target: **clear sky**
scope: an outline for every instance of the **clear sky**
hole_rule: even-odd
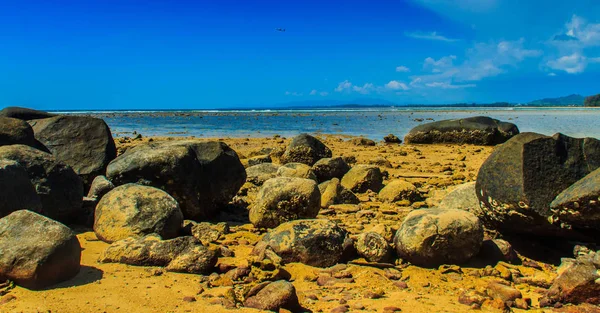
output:
[[[600,0],[371,0],[279,0],[197,0],[193,1],[121,0],[51,0],[0,0],[0,106],[26,106],[42,109],[193,109],[282,105],[286,103],[325,103],[329,101],[372,102],[379,99],[399,104],[437,104],[461,102],[526,102],[540,98],[563,96],[575,93],[586,95],[600,93]]]

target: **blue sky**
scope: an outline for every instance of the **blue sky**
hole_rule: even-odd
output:
[[[577,93],[585,95],[600,93],[600,1],[594,0],[447,0],[325,1],[321,0],[267,1],[200,0],[196,1],[116,0],[92,1],[0,0],[0,107],[17,105],[45,109],[192,109],[281,105],[289,102],[370,101],[380,99],[399,104],[432,104],[499,101],[522,102]],[[286,28],[284,33],[274,28]]]

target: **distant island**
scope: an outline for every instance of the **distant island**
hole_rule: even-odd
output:
[[[528,105],[535,106],[583,106],[586,98],[583,95],[573,94],[568,96],[555,98],[547,98],[533,101],[528,103]]]

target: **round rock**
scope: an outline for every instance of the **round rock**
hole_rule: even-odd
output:
[[[383,187],[382,183],[383,179],[382,174],[379,167],[370,165],[356,165],[349,170],[344,176],[341,181],[342,186],[354,192],[362,193],[371,190],[377,192]]]
[[[47,118],[55,116],[54,114],[49,113],[42,111],[27,108],[19,107],[6,107],[0,111],[0,116],[5,117],[18,119],[25,120],[31,120]]]
[[[394,202],[398,201],[403,200],[415,201],[418,196],[418,192],[416,187],[411,183],[407,181],[403,180],[394,180],[389,183],[379,192],[378,197],[381,201],[388,202]]]
[[[332,205],[339,204],[357,204],[361,202],[356,196],[356,195],[349,190],[343,187],[340,182],[338,178],[334,178],[330,180],[319,184],[319,188],[321,195],[321,208],[327,208]]]
[[[310,166],[302,163],[288,163],[278,168],[277,175],[281,177],[293,177],[309,179],[317,181],[317,177],[313,172]]]
[[[269,283],[258,291],[254,290],[250,290],[252,294],[249,294],[244,302],[244,306],[262,310],[274,311],[276,312],[283,308],[293,312],[299,312],[300,306],[296,292],[296,291],[292,283],[282,280]]]
[[[247,181],[257,186],[260,186],[266,181],[277,176],[277,173],[280,166],[270,163],[263,163],[246,168]]]
[[[363,257],[370,262],[386,262],[390,261],[391,257],[391,248],[389,244],[383,236],[377,233],[373,232],[369,232],[360,234],[355,242],[355,247],[359,255]]]
[[[165,192],[156,188],[132,184],[128,184],[118,187],[109,192],[101,199],[96,208],[95,213],[94,230],[99,239],[109,243],[134,236],[141,236],[154,233],[166,239],[174,238],[178,235],[183,223],[183,216],[175,199]]]
[[[101,199],[104,195],[110,191],[115,188],[114,184],[108,180],[105,176],[101,175],[95,178],[92,182],[90,189],[87,196],[88,198]]]
[[[266,181],[261,188],[256,198],[256,201],[250,209],[249,216],[250,221],[255,227],[266,228],[273,228],[285,222],[299,219],[312,218],[316,217],[320,208],[320,193],[315,181],[301,178],[285,177],[278,177]]]
[[[31,127],[28,123],[20,119],[0,117],[0,146],[17,144],[21,144],[30,146],[35,147],[36,145],[33,129]]]
[[[261,249],[270,248],[286,263],[297,262],[316,267],[327,267],[332,266],[340,262],[342,258],[345,246],[344,245],[348,234],[344,229],[340,227],[334,222],[324,219],[310,219],[308,220],[298,220],[285,223],[268,232],[255,247],[254,253],[258,253]]]
[[[483,241],[483,228],[478,218],[471,213],[459,210],[423,209],[413,211],[407,215],[397,232],[394,239],[398,255],[402,258],[416,265],[434,267],[444,264],[459,264],[465,262],[478,253]]]
[[[318,161],[313,165],[312,170],[315,174],[319,182],[323,182],[336,178],[341,179],[350,169],[349,165],[340,157],[336,157],[334,158],[323,158]]]
[[[317,138],[307,134],[301,134],[295,137],[294,137],[281,158],[282,163],[290,163],[294,162],[306,164],[311,166],[319,160],[323,158],[328,158],[332,156],[331,150]]]

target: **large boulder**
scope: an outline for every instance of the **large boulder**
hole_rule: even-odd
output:
[[[483,228],[478,218],[471,213],[460,210],[421,209],[410,212],[403,221],[394,238],[397,252],[400,257],[416,265],[434,267],[444,264],[459,264],[467,261],[478,253],[483,241]]]
[[[476,193],[481,203],[484,223],[503,232],[522,233],[526,232],[541,235],[556,235],[568,231],[564,224],[562,230],[560,221],[554,220],[550,204],[561,192],[596,169],[600,166],[600,140],[589,138],[580,139],[558,134],[551,137],[533,133],[522,133],[496,148],[480,168],[476,184]]]
[[[288,163],[278,168],[277,175],[281,177],[293,177],[309,179],[317,181],[317,177],[313,172],[311,167],[305,164],[301,163]]]
[[[183,216],[175,199],[165,192],[156,188],[134,184],[127,184],[118,187],[107,193],[96,206],[94,224],[94,230],[98,238],[109,243],[134,236],[142,236],[154,233],[166,239],[174,238],[178,235],[183,223]]]
[[[387,184],[384,188],[379,191],[378,197],[381,201],[390,203],[399,201],[404,200],[415,201],[419,196],[416,186],[409,182],[404,180],[396,179],[398,180],[393,180]]]
[[[477,196],[475,188],[476,182],[469,182],[457,186],[446,195],[440,202],[436,207],[440,209],[456,209],[468,211],[474,214],[480,218],[483,214],[480,206],[480,202]]]
[[[33,212],[25,210],[20,210],[0,219],[0,280],[8,279],[13,281],[18,285],[30,289],[41,289],[72,278],[80,271],[81,248],[79,241],[73,232],[67,227],[60,223]]]
[[[336,157],[334,158],[323,158],[318,161],[313,165],[312,170],[315,174],[319,182],[323,182],[336,178],[341,179],[350,169],[349,165],[340,157]]]
[[[101,119],[89,117],[77,116],[56,116],[50,118],[40,119],[29,121],[35,134],[35,138],[47,147],[57,160],[71,166],[76,173],[81,176],[85,184],[88,188],[96,176],[105,174],[109,162],[117,156],[115,144],[108,125]]]
[[[246,168],[247,181],[257,186],[261,186],[264,182],[272,178],[277,177],[278,170],[280,166],[270,163],[263,163]]]
[[[332,266],[340,262],[343,256],[344,248],[344,243],[348,235],[346,231],[334,222],[324,219],[309,219],[305,220],[298,220],[285,223],[269,231],[257,244],[253,252],[255,255],[268,248],[272,249],[276,254],[280,256],[285,263],[297,262],[312,266],[321,267],[327,267]]]
[[[42,203],[42,207],[41,214],[63,223],[69,223],[77,220],[84,211],[82,210],[83,194],[83,185],[81,179],[73,170],[70,166],[58,161],[50,154],[25,145],[0,146],[0,159],[5,159],[17,162],[24,167]]]
[[[258,285],[257,287],[263,287],[261,288],[252,289],[244,302],[244,306],[257,309],[278,312],[283,308],[292,312],[301,312],[301,307],[299,303],[295,288],[292,283],[282,280],[271,282],[272,283]]]
[[[550,218],[554,222],[571,227],[600,230],[600,169],[597,169],[563,191],[551,202],[550,206],[552,214]]]
[[[236,194],[246,179],[246,172],[235,151],[224,143],[220,142],[179,141],[175,142],[152,143],[137,146],[128,150],[110,163],[107,169],[107,177],[117,185],[138,182],[164,190],[174,197],[178,202],[185,218],[193,220],[201,220],[213,217],[219,208],[227,205]]]
[[[21,144],[30,146],[35,147],[39,146],[35,139],[33,130],[30,125],[26,122],[20,119],[0,117],[0,146],[17,144]]]
[[[448,143],[472,144],[481,145],[494,145],[502,143],[519,133],[517,126],[511,123],[503,122],[487,117],[479,116],[469,118],[437,121],[420,125],[410,130],[404,139],[406,143],[417,144]]]
[[[279,177],[268,180],[264,183],[256,198],[256,202],[251,207],[249,213],[250,222],[256,227],[267,228],[272,228],[289,221],[316,217],[320,209],[320,193],[317,185],[315,181],[307,179],[290,177]]]
[[[145,266],[158,266],[165,267],[167,271],[176,272],[198,274],[207,274],[212,272],[218,259],[218,253],[214,250],[210,249],[203,245],[193,237],[189,236],[178,237],[170,240],[163,240],[158,236],[151,235],[140,238],[132,237],[112,243],[104,252],[100,257],[99,261],[105,263],[121,263],[130,265]]]
[[[289,163],[293,162],[306,164],[311,166],[319,160],[323,158],[328,158],[332,156],[331,150],[317,138],[307,134],[301,134],[295,137],[294,137],[281,158],[282,163]]]
[[[42,203],[33,185],[30,180],[26,169],[14,161],[0,159],[0,218],[18,210],[26,209],[31,211],[40,212],[42,208]]]
[[[327,208],[332,205],[339,204],[357,204],[361,202],[354,193],[342,186],[339,179],[334,178],[318,185],[321,196],[321,208]]]
[[[4,117],[13,118],[24,120],[31,120],[47,118],[55,116],[54,114],[49,113],[32,109],[20,107],[6,107],[0,111],[0,117]]]
[[[378,192],[383,186],[383,177],[379,167],[370,165],[364,165],[360,164],[353,167],[344,175],[341,181],[342,186],[354,192],[362,193],[368,190]]]

